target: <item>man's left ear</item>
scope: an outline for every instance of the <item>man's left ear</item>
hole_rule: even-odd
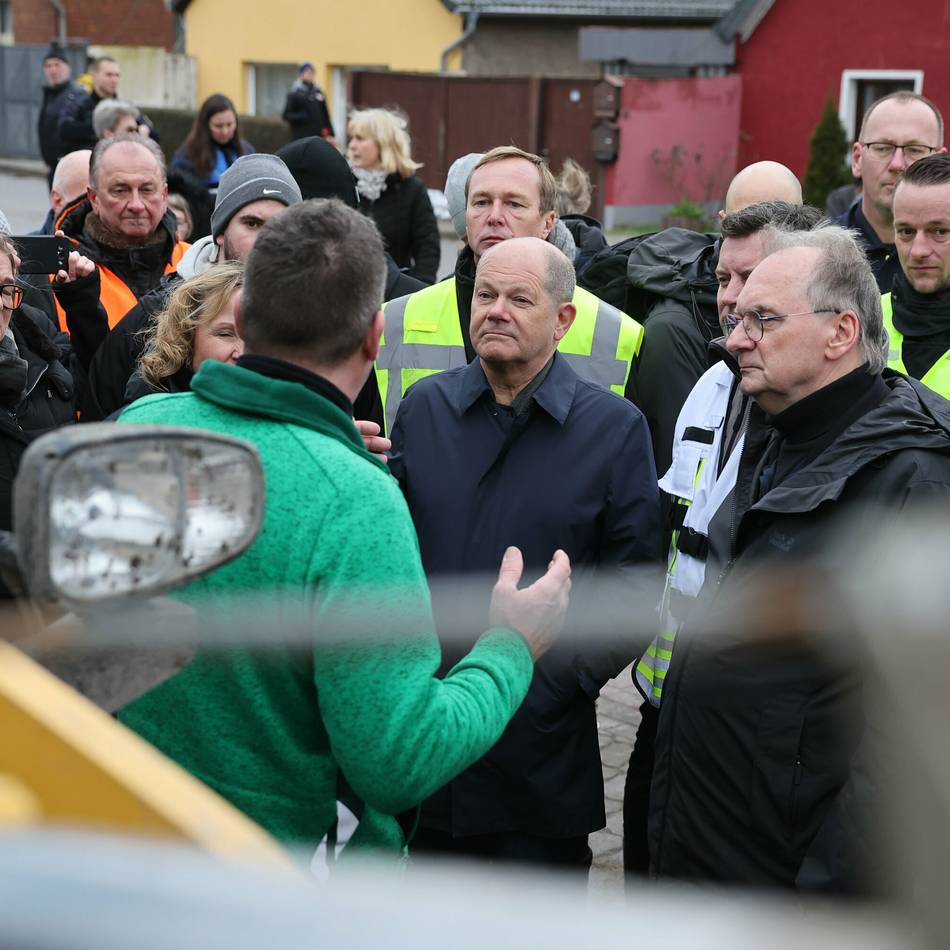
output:
[[[576,309],[572,302],[560,304],[558,310],[555,329],[555,340],[560,341],[567,333],[573,323],[576,316]]]
[[[840,359],[853,351],[860,341],[860,321],[856,313],[852,310],[844,310],[834,317],[834,332],[827,344],[826,351],[828,358],[834,360]]]
[[[554,226],[557,218],[556,211],[552,210],[544,215],[543,220],[543,234],[541,235],[542,239],[547,239],[547,238]]]

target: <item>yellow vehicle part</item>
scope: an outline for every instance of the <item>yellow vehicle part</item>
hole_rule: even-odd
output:
[[[228,858],[239,858],[295,871],[299,869],[279,843],[219,796],[10,644],[0,642],[0,803],[0,823],[27,821],[38,813],[40,821],[184,839],[209,852]]]

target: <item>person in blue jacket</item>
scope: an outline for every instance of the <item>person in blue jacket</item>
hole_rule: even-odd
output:
[[[174,154],[171,165],[172,170],[180,170],[195,176],[214,194],[221,176],[240,156],[254,153],[255,149],[250,143],[241,138],[239,120],[233,104],[229,98],[221,94],[213,94],[203,102],[190,131],[182,146]]]

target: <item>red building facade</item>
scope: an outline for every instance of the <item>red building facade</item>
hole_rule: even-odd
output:
[[[809,143],[828,96],[837,103],[848,136],[857,136],[855,120],[876,97],[897,88],[910,88],[932,99],[945,115],[950,117],[950,4],[942,0],[918,0],[904,10],[885,0],[842,2],[835,0],[776,0],[745,42],[737,41],[735,68],[743,80],[739,138],[739,167],[764,159],[778,160],[803,176],[809,157]]]

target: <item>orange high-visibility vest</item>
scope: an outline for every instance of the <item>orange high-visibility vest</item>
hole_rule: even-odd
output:
[[[138,299],[129,287],[113,272],[101,264],[96,264],[100,277],[100,301],[106,311],[110,330],[115,326],[130,309],[136,305]],[[191,245],[180,241],[175,244],[170,262],[166,265],[164,273],[168,274],[175,270],[178,263]],[[60,329],[64,332],[68,332],[64,311],[54,294],[57,315]],[[69,238],[74,243],[79,244],[75,239]]]

